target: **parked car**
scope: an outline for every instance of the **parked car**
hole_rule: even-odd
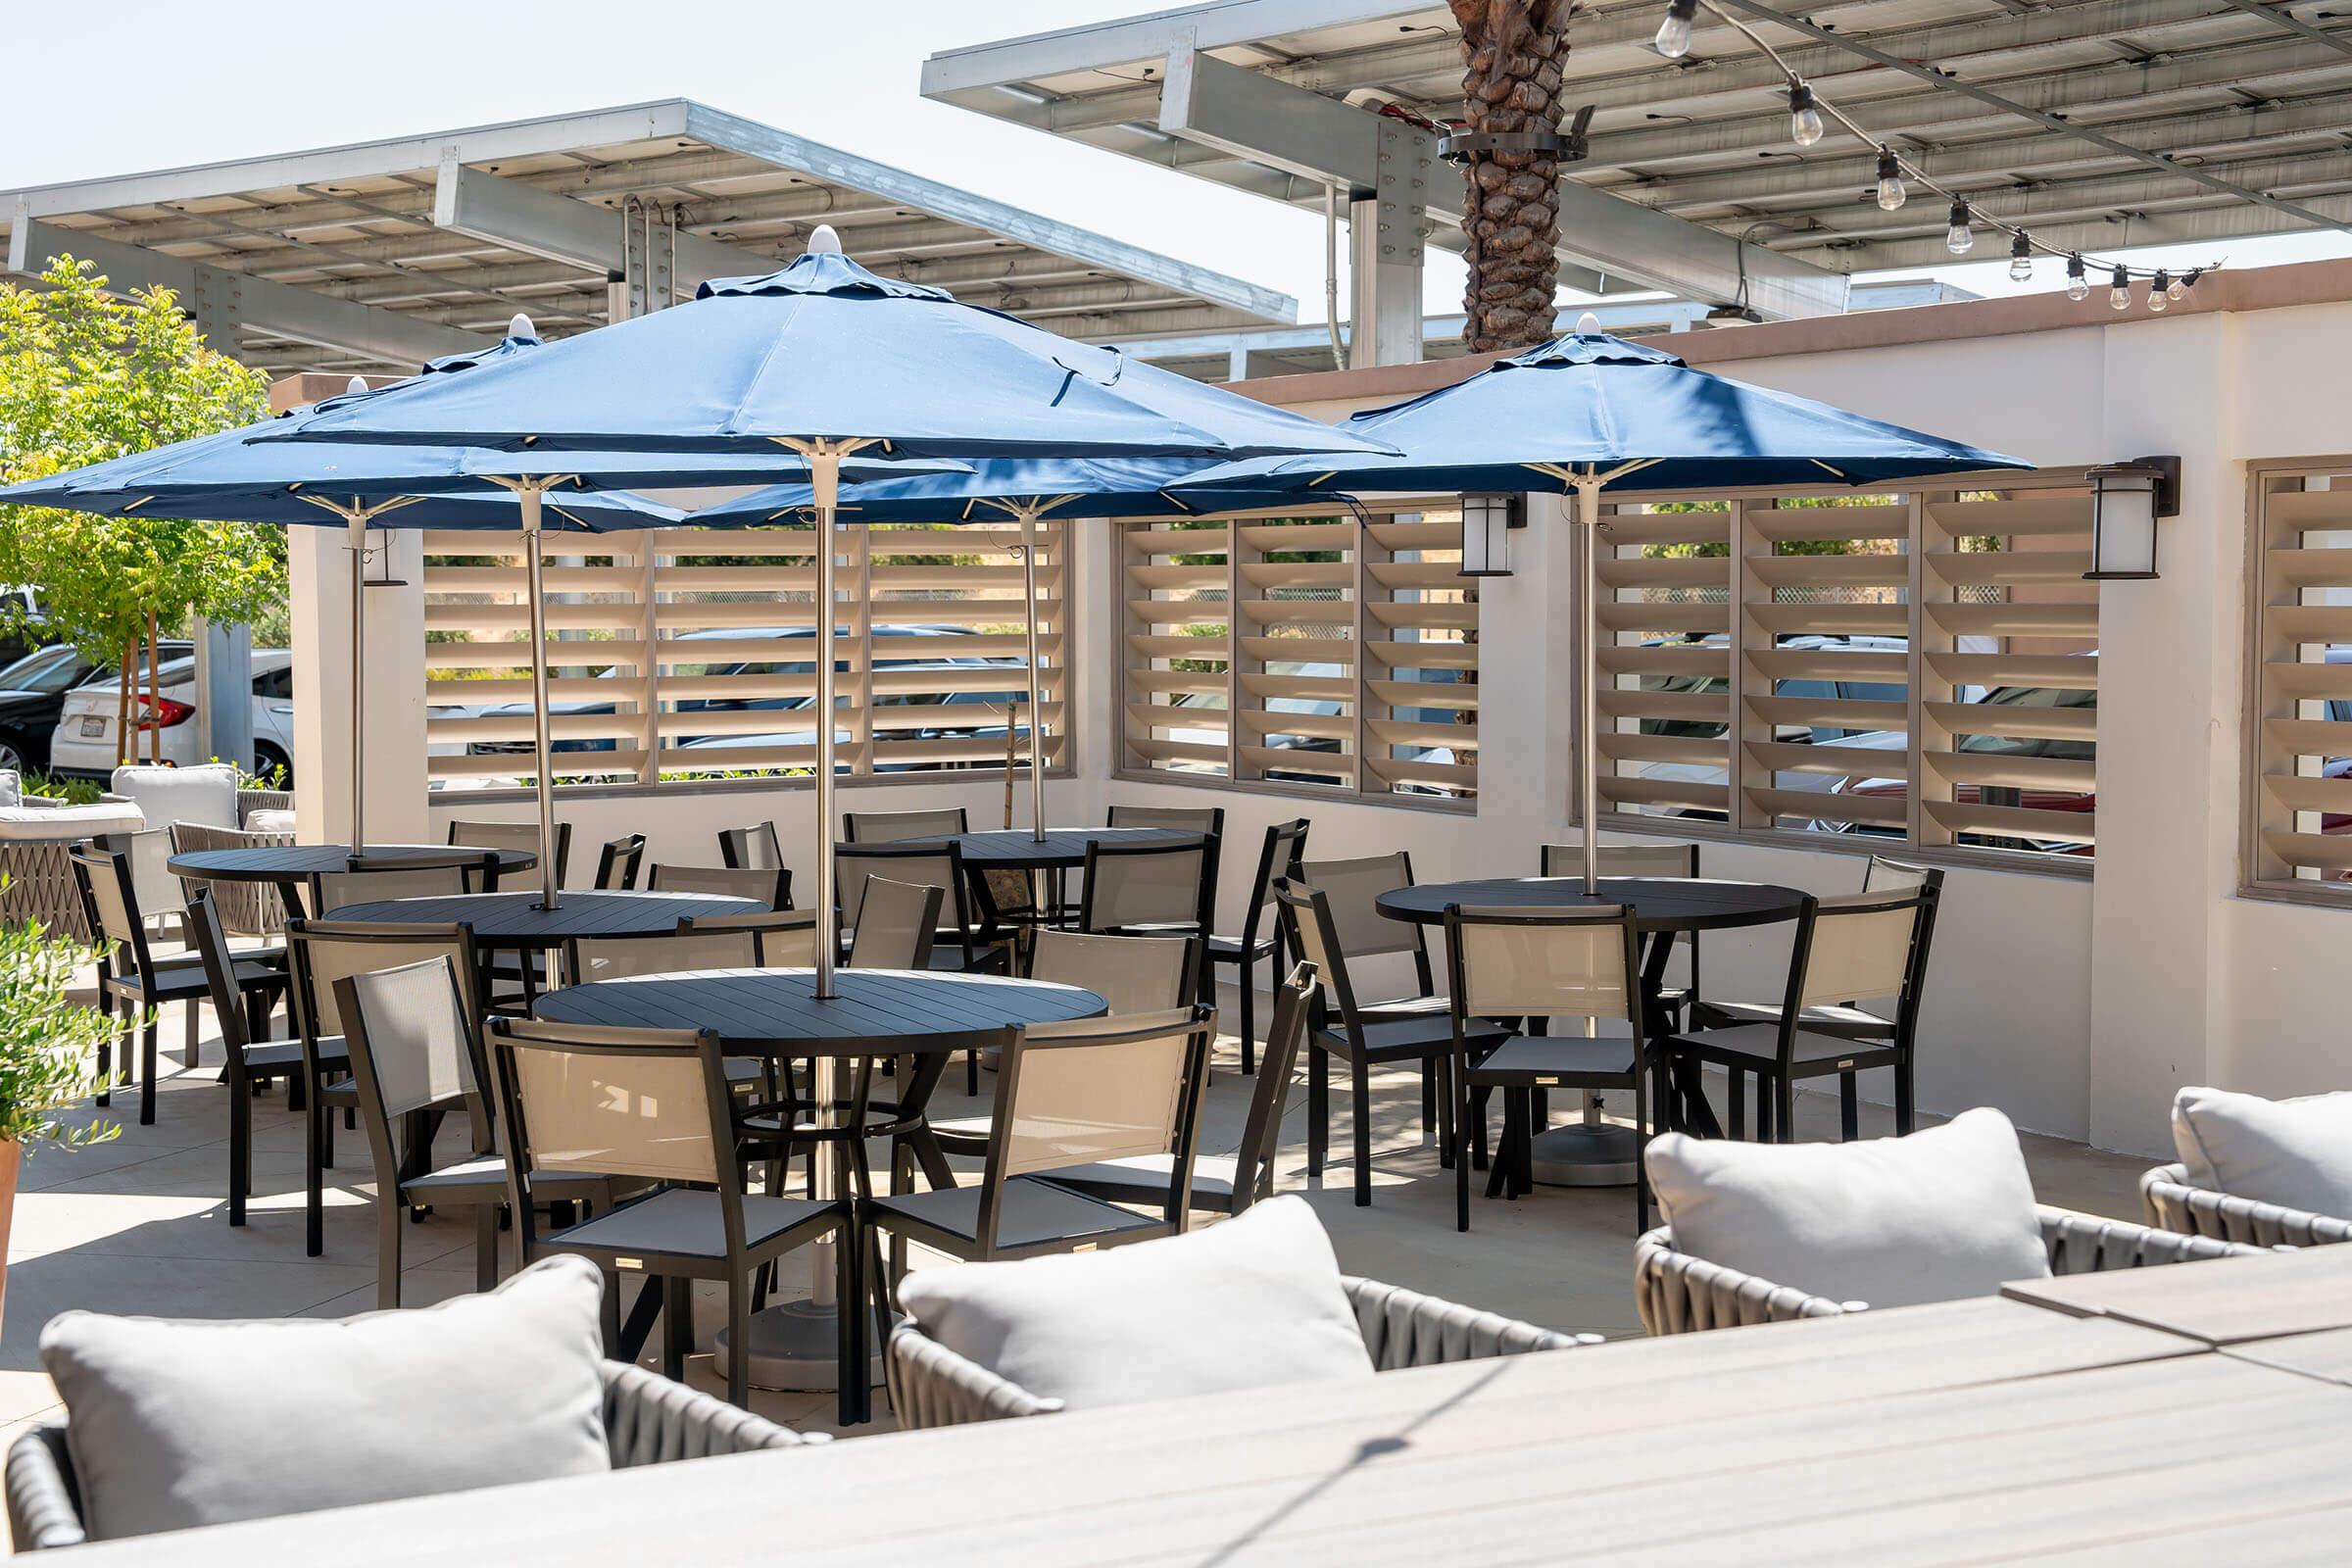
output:
[[[50,770],[63,776],[106,780],[117,765],[120,677],[110,671],[67,692],[51,741]],[[151,722],[161,731],[163,760],[182,766],[206,761],[197,743],[198,693],[193,646],[169,640],[162,644],[163,661],[157,669],[158,702],[152,717],[147,711],[148,684],[143,661],[134,678],[133,723],[142,760],[146,754],[144,727]],[[252,652],[251,710],[257,771],[267,776],[279,769],[291,781],[293,749],[292,659],[289,651],[257,649]]]
[[[1025,666],[1017,660],[970,658],[934,661],[883,660],[875,668],[916,673],[931,670],[947,673],[981,667],[1000,668],[1023,684],[994,691],[962,691],[938,694],[938,708],[965,710],[953,716],[934,713],[930,722],[914,728],[885,727],[883,732],[894,738],[924,740],[991,737],[1001,749],[1005,732],[1004,716],[1015,703],[1026,703]],[[729,765],[723,754],[731,751],[814,745],[817,733],[811,720],[802,727],[773,732],[698,737],[679,743],[682,751],[716,754],[694,764],[719,769]],[[896,707],[910,707],[930,700],[919,694],[875,694],[876,712]],[[985,763],[918,764],[885,762],[875,768],[880,772],[907,771],[916,766],[981,766]],[[788,699],[787,708],[806,714],[813,708],[813,698]],[[836,742],[847,743],[850,734],[837,729]],[[1025,737],[1029,728],[1025,719],[1015,733]],[[805,672],[811,666],[802,663],[795,672]],[[767,705],[753,703],[742,706],[756,708]]]
[[[24,773],[49,770],[51,743],[69,689],[86,681],[100,667],[68,644],[53,644],[28,653],[0,669],[0,769]]]
[[[0,663],[13,663],[50,642],[36,589],[16,585],[0,585]]]

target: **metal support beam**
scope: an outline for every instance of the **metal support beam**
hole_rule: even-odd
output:
[[[238,331],[243,319],[242,291],[245,280],[241,274],[200,265],[195,269],[192,290],[180,303],[189,311],[199,336],[215,351],[234,357],[239,344]]]
[[[436,226],[578,267],[601,276],[626,272],[622,226],[612,209],[541,190],[466,167],[449,156],[438,166],[433,220]],[[682,231],[676,234],[674,286],[687,290],[711,278],[752,275],[775,270],[775,258]]]
[[[1397,119],[1375,118],[1375,172],[1371,190],[1351,192],[1349,219],[1352,345],[1350,363],[1353,368],[1417,363],[1423,358],[1422,318],[1424,236],[1436,164],[1434,138]]]
[[[387,365],[415,366],[440,356],[490,346],[496,339],[297,288],[245,276],[235,287],[241,322],[276,338],[351,351]],[[36,276],[54,255],[69,254],[93,263],[117,290],[169,288],[186,302],[197,298],[199,268],[195,262],[84,234],[20,217],[12,224],[7,270],[22,276]]]
[[[1841,313],[1847,288],[1844,275],[1772,252],[1565,179],[1558,186],[1562,255],[1611,274],[1696,299],[1725,304],[1740,297],[1768,318]],[[1393,122],[1179,45],[1167,53],[1158,129],[1189,143],[1321,182],[1341,181],[1359,194],[1377,189],[1381,125]],[[1459,220],[1462,206],[1459,180],[1432,179],[1427,210]]]

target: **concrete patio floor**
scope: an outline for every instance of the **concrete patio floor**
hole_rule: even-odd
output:
[[[121,1137],[84,1152],[43,1152],[26,1164],[15,1214],[0,1358],[0,1440],[60,1409],[36,1354],[41,1326],[65,1309],[183,1317],[342,1316],[374,1308],[373,1222],[365,1135],[338,1134],[339,1168],[329,1174],[323,1257],[303,1255],[301,1126],[277,1094],[256,1102],[254,1192],[246,1227],[226,1224],[226,1102],[208,1015],[200,1068],[181,1069],[177,1010],[165,1020],[165,1062],[155,1125],[136,1124],[137,1093],[114,1097]],[[1452,1179],[1423,1143],[1416,1074],[1375,1075],[1373,1203],[1354,1207],[1348,1164],[1331,1165],[1318,1191],[1304,1180],[1305,1098],[1302,1063],[1284,1119],[1281,1187],[1304,1194],[1331,1231],[1343,1268],[1564,1330],[1638,1336],[1632,1288],[1633,1200],[1629,1189],[1541,1190],[1518,1201],[1488,1200],[1475,1186],[1470,1233],[1452,1228]],[[2137,1218],[2136,1179],[2147,1161],[2032,1136],[2025,1149],[2042,1201],[2110,1216]],[[408,1228],[405,1304],[424,1305],[473,1288],[472,1224],[462,1214],[440,1214]],[[1253,1081],[1239,1076],[1236,1041],[1221,1040],[1200,1147],[1211,1153],[1235,1147]],[[832,1429],[831,1395],[756,1393],[755,1408],[797,1429]],[[724,1311],[715,1293],[703,1293],[691,1381],[717,1389],[706,1347]],[[1807,1138],[1836,1138],[1835,1097],[1800,1096],[1799,1127]],[[1334,1086],[1334,1150],[1348,1148],[1349,1097]],[[1890,1114],[1864,1106],[1864,1135],[1891,1133]],[[948,1074],[947,1111],[965,1110],[960,1068]],[[805,1285],[805,1270],[787,1269],[786,1290]],[[889,1430],[886,1411],[867,1431]]]

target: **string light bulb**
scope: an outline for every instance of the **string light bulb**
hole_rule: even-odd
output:
[[[2171,300],[2178,301],[2184,297],[2188,283],[2192,281],[2195,275],[2193,271],[2182,276],[2172,278],[2166,288],[2167,295]]]
[[[1946,249],[1954,255],[1964,255],[1973,248],[1975,241],[1969,205],[1964,200],[1954,199],[1950,205],[1947,217]]]
[[[2066,291],[2070,300],[2079,302],[2086,298],[2090,290],[2083,259],[2078,252],[2069,256],[2067,264],[2067,280]]]
[[[2008,270],[2010,280],[2021,283],[2031,281],[2034,269],[2032,242],[2028,234],[2021,230],[2014,235],[2010,251],[2011,259]]]
[[[1821,141],[1825,130],[1823,120],[1816,107],[1813,91],[1809,84],[1792,76],[1788,89],[1791,140],[1799,147],[1811,147]]]
[[[2131,303],[2131,283],[2129,271],[2124,266],[2118,264],[2113,270],[2109,298],[2110,307],[2118,312],[2128,309]]]
[[[1690,50],[1692,26],[1697,8],[1697,0],[1671,0],[1667,14],[1653,40],[1656,53],[1668,59],[1682,59]]]
[[[1884,211],[1892,212],[1902,208],[1907,198],[1907,192],[1900,176],[1900,166],[1891,148],[1881,145],[1877,162],[1877,204]]]
[[[2166,309],[2171,298],[2178,297],[2172,292],[2173,284],[2169,274],[2165,270],[2159,269],[2150,280],[2148,292],[2148,307],[2152,313],[2163,313]]]

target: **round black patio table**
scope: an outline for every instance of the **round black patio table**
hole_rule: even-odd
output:
[[[166,865],[172,872],[198,881],[275,883],[287,911],[298,913],[305,907],[301,890],[316,876],[348,871],[355,850],[348,844],[263,846],[186,852],[170,857]],[[497,854],[501,875],[530,869],[537,864],[537,853],[522,850],[482,848],[461,845],[368,845],[361,850],[370,861],[438,863],[455,854]]]
[[[1041,841],[1028,829],[992,830],[903,842],[944,846],[952,842],[959,846],[967,870],[1075,869],[1084,865],[1089,844],[1098,842],[1120,845],[1184,842],[1200,835],[1178,829],[1139,827],[1049,828]]]
[[[546,1021],[635,1028],[705,1027],[719,1034],[723,1050],[732,1054],[870,1060],[918,1054],[938,1056],[992,1042],[1008,1026],[1100,1016],[1108,1009],[1101,995],[1075,987],[1001,976],[887,969],[836,969],[834,998],[817,1000],[811,968],[704,970],[614,979],[556,990],[535,1001],[533,1014]],[[754,1386],[775,1389],[842,1389],[844,1422],[866,1419],[871,1377],[859,1377],[860,1354],[841,1355],[836,1307],[820,1292],[808,1300],[789,1302],[753,1314],[746,1372]],[[819,1105],[832,1102],[828,1065],[818,1066]],[[821,1282],[831,1273],[820,1261],[813,1278]],[[862,1126],[862,1100],[854,1113]]]
[[[1651,938],[1643,965],[1644,995],[1654,996],[1662,983],[1674,933],[1755,926],[1795,919],[1806,895],[1786,886],[1711,879],[1602,877],[1597,895],[1586,893],[1582,876],[1502,878],[1412,885],[1379,895],[1375,902],[1382,915],[1420,925],[1441,924],[1446,906],[1573,908],[1616,906],[1631,909],[1637,930]],[[1566,1186],[1624,1185],[1634,1182],[1637,1141],[1629,1130],[1604,1121],[1588,1096],[1584,1121],[1539,1133],[1534,1142],[1533,1176],[1542,1184]],[[1679,1073],[1677,1085],[1685,1121],[1709,1136],[1720,1133],[1694,1073]]]
[[[425,924],[468,924],[479,947],[514,950],[551,950],[580,938],[669,936],[681,919],[750,913],[767,908],[756,901],[725,896],[643,891],[585,891],[561,894],[557,909],[542,908],[538,892],[464,894],[374,901],[342,906],[327,912],[337,920]]]

